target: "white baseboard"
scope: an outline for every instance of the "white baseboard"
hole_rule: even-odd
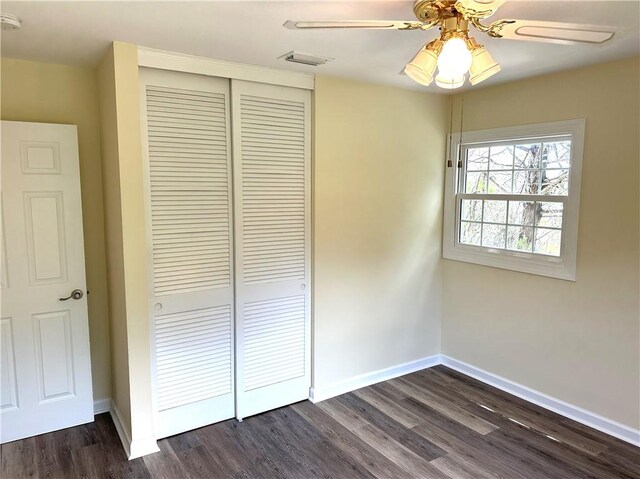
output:
[[[355,376],[325,387],[318,388],[314,387],[310,389],[310,401],[315,403],[380,382],[391,379],[440,364],[441,360],[440,355],[436,354],[431,356],[376,371]]]
[[[94,400],[93,407],[94,411],[94,415],[109,412],[111,408],[111,399],[109,398],[106,398],[102,399],[98,399]]]
[[[582,408],[553,397],[497,375],[445,355],[441,355],[441,364],[480,381],[544,408],[637,446],[640,446],[640,431]]]
[[[160,450],[154,437],[149,437],[140,439],[133,440],[130,446],[130,453],[128,459],[131,460],[140,457],[159,452]]]
[[[464,362],[445,355],[437,354],[417,360],[372,372],[351,377],[326,387],[310,389],[310,401],[315,403],[377,383],[441,364],[532,403],[634,445],[640,446],[640,431],[575,405],[571,404]],[[155,438],[139,440],[132,444],[129,433],[123,426],[118,409],[109,399],[94,400],[94,415],[109,411],[128,458],[132,459],[159,451]]]
[[[315,403],[371,385],[377,383],[441,364],[532,403],[605,433],[640,447],[640,431],[572,404],[566,402],[474,366],[445,355],[437,354],[425,358],[376,371],[352,377],[325,387],[310,389],[310,401]]]
[[[128,459],[133,459],[160,451],[155,438],[145,438],[132,441],[130,433],[125,426],[121,418],[121,414],[118,409],[115,403],[111,402],[111,406],[110,413],[115,426],[124,449]]]
[[[113,402],[110,409],[110,414],[120,439],[126,454],[129,459],[130,455],[130,448],[131,440],[129,432],[126,429],[121,419],[121,415],[118,409]]]

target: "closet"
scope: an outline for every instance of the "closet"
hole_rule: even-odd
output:
[[[140,68],[143,155],[145,160],[145,195],[149,274],[149,301],[156,437],[164,437],[233,417],[242,418],[308,398],[310,374],[310,91],[298,88],[155,69]]]

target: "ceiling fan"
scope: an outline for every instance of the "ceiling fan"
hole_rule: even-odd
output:
[[[404,67],[404,72],[415,81],[426,86],[433,82],[436,66],[439,70],[434,80],[439,87],[453,89],[461,87],[465,81],[468,72],[470,84],[475,85],[499,72],[501,68],[486,49],[470,35],[470,26],[491,37],[518,40],[550,42],[564,44],[587,43],[599,44],[612,39],[614,32],[586,25],[563,23],[520,20],[501,20],[486,24],[481,22],[495,13],[506,0],[416,0],[412,8],[418,21],[286,21],[283,26],[290,29],[377,29],[400,30],[426,30],[439,25],[440,33],[438,38],[425,44],[410,62]]]

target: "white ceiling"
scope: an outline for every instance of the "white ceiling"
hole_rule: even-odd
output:
[[[409,88],[424,89],[399,72],[425,42],[437,36],[437,30],[421,31],[322,30],[318,31],[291,31],[282,27],[284,20],[334,20],[375,19],[414,20],[411,1],[210,1],[154,2],[148,1],[60,2],[2,1],[2,12],[15,14],[23,19],[23,28],[18,31],[2,31],[2,56],[55,63],[90,66],[96,65],[112,40],[120,40],[159,49],[264,66],[334,75]],[[533,1],[509,0],[492,19],[513,18],[581,23],[613,27],[617,33],[612,40],[602,45],[562,45],[494,39],[477,32],[476,39],[485,44],[502,67],[502,72],[483,83],[482,86],[635,55],[640,52],[640,1]],[[291,50],[334,58],[332,62],[316,68],[287,63],[277,58]],[[426,90],[444,92],[433,85]]]

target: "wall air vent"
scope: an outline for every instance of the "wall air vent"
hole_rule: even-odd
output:
[[[333,58],[323,57],[307,54],[291,51],[277,58],[282,59],[289,62],[312,66],[317,66],[322,65],[334,59]]]

